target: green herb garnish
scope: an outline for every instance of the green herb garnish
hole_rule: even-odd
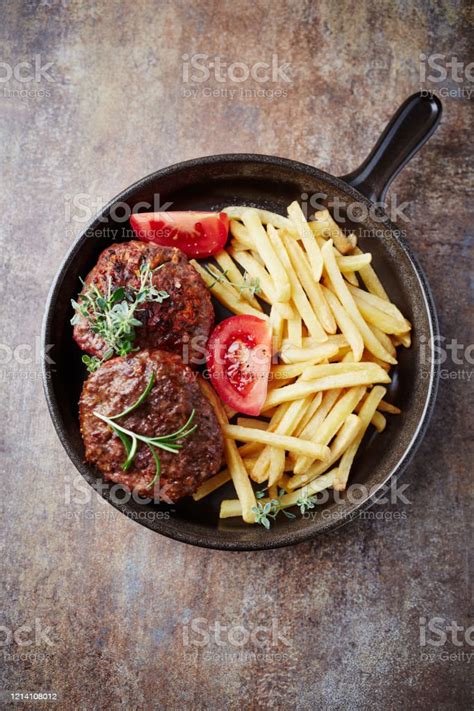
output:
[[[308,510],[314,508],[317,502],[317,496],[308,496],[307,486],[302,491],[301,495],[298,499],[296,505],[299,506],[301,514],[304,514]]]
[[[222,274],[217,275],[214,271],[212,272],[208,269],[209,274],[214,278],[214,282],[208,286],[211,288],[217,283],[224,283],[235,287],[238,291],[241,294],[248,290],[250,296],[253,297],[261,292],[260,279],[249,276],[248,272],[244,272],[242,283],[238,284],[231,281],[227,278],[228,270],[223,271]]]
[[[136,335],[136,328],[142,326],[142,322],[136,317],[136,313],[143,309],[142,304],[149,302],[161,303],[170,296],[166,291],[156,289],[152,281],[153,274],[164,265],[160,265],[155,271],[151,269],[149,262],[141,264],[139,273],[140,279],[140,284],[138,288],[128,287],[122,287],[112,290],[112,282],[109,276],[106,294],[103,293],[92,283],[81,296],[79,302],[71,300],[75,313],[71,321],[72,325],[78,324],[81,318],[85,318],[89,322],[91,330],[102,338],[106,345],[107,349],[102,359],[95,356],[84,355],[82,360],[91,373],[115,354],[122,356],[126,355],[134,350],[134,342]]]
[[[92,413],[107,424],[122,442],[127,456],[122,465],[124,471],[128,470],[132,465],[138,449],[138,443],[142,442],[148,447],[155,463],[155,476],[146,488],[151,489],[161,475],[161,463],[157,449],[176,453],[183,447],[181,440],[188,436],[197,429],[197,424],[192,425],[195,415],[195,410],[193,409],[187,421],[181,428],[170,434],[151,437],[139,434],[123,427],[115,422],[116,420],[130,414],[145,401],[152,389],[155,381],[155,376],[153,372],[145,389],[133,404],[115,416],[106,416],[96,411]]]
[[[271,525],[270,519],[274,520],[281,511],[287,518],[292,519],[296,518],[295,514],[285,510],[285,506],[282,504],[281,497],[285,495],[284,489],[280,489],[278,493],[278,498],[263,502],[258,500],[256,506],[251,508],[255,515],[255,522],[262,525],[268,530]],[[299,506],[301,514],[303,514],[308,510],[314,508],[317,502],[317,496],[308,496],[306,486],[302,492],[295,505]],[[256,491],[255,495],[257,499],[263,499],[265,496],[265,489]]]
[[[271,500],[263,504],[258,501],[256,506],[252,507],[252,510],[255,514],[255,519],[256,523],[263,525],[268,531],[271,525],[269,518],[275,519],[278,512],[278,510],[275,511],[275,506],[279,503],[275,500]]]

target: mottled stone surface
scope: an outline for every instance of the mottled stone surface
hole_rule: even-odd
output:
[[[420,86],[420,53],[439,52],[468,63],[472,13],[462,1],[265,2],[155,1],[97,3],[77,0],[20,1],[2,4],[0,59],[12,66],[40,55],[43,71],[34,82],[3,81],[0,85],[2,258],[2,386],[2,602],[0,616],[1,687],[10,691],[57,691],[62,709],[281,709],[468,709],[472,702],[468,683],[473,646],[450,638],[441,647],[420,646],[420,618],[440,617],[469,628],[470,485],[473,453],[471,443],[472,361],[464,350],[447,359],[432,427],[404,479],[409,502],[378,506],[378,520],[365,520],[293,549],[236,554],[196,549],[162,538],[117,513],[92,493],[87,503],[73,485],[75,473],[52,428],[40,385],[37,346],[48,287],[66,250],[88,216],[126,185],[162,166],[204,154],[253,151],[290,157],[341,174],[357,166],[396,106]],[[469,212],[469,142],[472,136],[473,101],[461,93],[474,85],[448,78],[428,86],[458,92],[446,100],[442,127],[391,187],[399,202],[409,201],[407,233],[433,286],[443,336],[466,346],[473,341],[469,302],[472,229]],[[274,52],[291,81],[263,84],[226,81],[183,82],[183,63],[198,52],[228,63],[270,61]],[[203,89],[263,89],[285,95],[206,97]],[[10,641],[10,632],[26,624],[39,627],[34,645],[19,646],[18,640],[35,641],[28,629]],[[272,635],[247,638],[257,625],[277,625]],[[216,631],[215,624],[231,625],[231,632]],[[184,96],[188,88],[199,89],[197,96]],[[1,79],[7,78],[8,68],[1,64]],[[210,633],[207,640],[191,626]]]

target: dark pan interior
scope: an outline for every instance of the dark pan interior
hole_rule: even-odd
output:
[[[378,230],[379,237],[361,237],[361,248],[372,252],[374,265],[390,296],[414,325],[413,346],[409,349],[399,349],[399,364],[394,373],[388,399],[402,409],[401,416],[387,416],[388,426],[382,434],[368,436],[355,463],[350,482],[363,484],[373,492],[372,498],[362,494],[359,501],[343,499],[336,503],[331,496],[325,504],[318,506],[315,516],[290,520],[280,514],[269,532],[258,526],[249,526],[236,519],[218,520],[219,504],[222,498],[236,498],[232,485],[228,484],[199,503],[189,499],[173,506],[148,504],[144,506],[115,490],[113,505],[144,525],[163,534],[197,545],[230,549],[257,549],[291,544],[311,537],[320,531],[332,528],[349,518],[357,508],[368,505],[392,475],[401,471],[414,451],[423,431],[433,399],[433,372],[421,364],[419,344],[428,342],[435,329],[435,316],[422,274],[407,249],[386,226],[383,236],[379,235],[381,224],[369,221],[359,226],[366,232]],[[77,405],[85,371],[79,350],[72,340],[70,299],[76,297],[80,287],[79,277],[84,277],[95,263],[100,252],[115,239],[121,241],[132,237],[128,221],[112,219],[109,210],[118,199],[132,208],[141,201],[153,204],[156,194],[160,195],[160,203],[172,202],[172,210],[203,209],[219,210],[230,204],[242,204],[261,207],[283,214],[291,201],[300,200],[303,193],[323,192],[344,202],[357,200],[369,204],[358,194],[341,181],[313,168],[284,159],[244,155],[240,156],[220,156],[193,161],[166,169],[144,179],[119,195],[83,233],[75,243],[60,270],[52,288],[46,314],[44,333],[45,343],[55,344],[50,353],[55,365],[45,365],[45,386],[52,416],[62,442],[75,465],[91,485],[100,488],[103,497],[110,500],[110,490],[96,470],[83,462],[83,446],[79,431]],[[221,306],[216,306],[218,320],[229,315]]]

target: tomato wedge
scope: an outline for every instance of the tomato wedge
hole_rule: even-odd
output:
[[[252,315],[241,315],[228,318],[217,325],[210,337],[208,344],[207,364],[212,384],[223,401],[238,412],[250,415],[259,415],[266,399],[271,361],[271,349],[272,331],[268,322]]]
[[[162,246],[176,247],[182,250],[188,257],[199,258],[208,257],[217,253],[224,247],[227,239],[229,227],[229,217],[224,213],[188,211],[177,212],[171,211],[167,212],[141,213],[132,214],[130,218],[131,226],[140,240],[147,242],[153,242]]]

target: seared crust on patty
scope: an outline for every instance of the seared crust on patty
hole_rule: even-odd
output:
[[[85,381],[79,404],[81,433],[84,441],[86,460],[97,466],[106,479],[119,484],[139,495],[170,503],[195,492],[201,483],[218,472],[223,459],[223,436],[212,407],[199,388],[198,376],[175,355],[168,352],[156,350],[145,350],[123,357],[117,357],[106,362]],[[152,488],[148,488],[155,475],[155,462],[146,444],[140,442],[132,467],[126,471],[121,468],[126,456],[123,444],[106,423],[94,415],[94,411],[107,416],[116,415],[134,403],[147,386],[154,372],[155,382],[147,398],[137,409],[115,422],[136,433],[151,436],[170,434],[185,424],[194,408],[195,414],[193,422],[198,427],[192,434],[182,440],[182,447],[177,454],[156,449],[161,461],[161,478]]]
[[[102,294],[106,294],[110,278],[112,291],[120,287],[138,288],[140,282],[139,271],[142,264],[149,262],[152,270],[161,267],[152,276],[153,285],[159,290],[165,290],[169,295],[161,304],[157,302],[145,302],[135,314],[143,326],[136,327],[136,338],[134,344],[137,348],[160,348],[180,354],[184,361],[193,364],[202,352],[214,322],[214,312],[208,290],[181,250],[137,241],[112,244],[102,252],[96,265],[88,275],[77,301],[81,302],[81,296],[93,283]],[[80,317],[74,328],[74,338],[81,349],[92,355],[102,358],[108,350],[104,340],[92,330],[86,318]]]

